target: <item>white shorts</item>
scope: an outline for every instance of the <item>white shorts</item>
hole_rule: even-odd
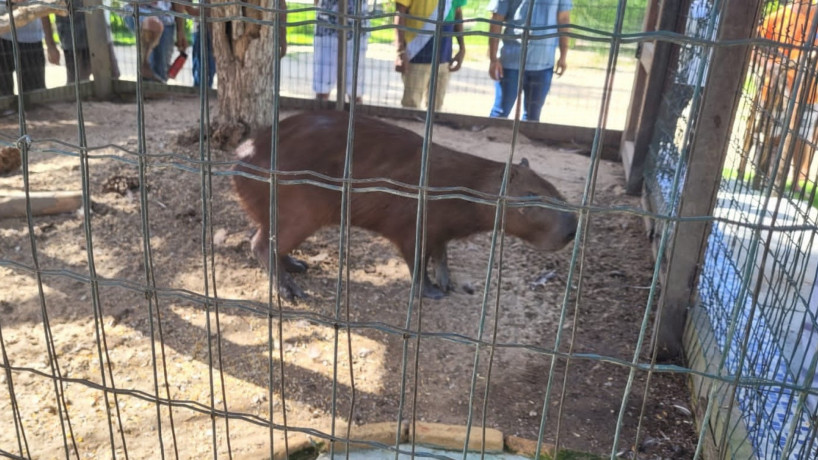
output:
[[[328,94],[336,87],[337,75],[338,36],[336,34],[327,36],[314,36],[313,91],[318,94]],[[364,93],[365,85],[364,59],[367,48],[367,37],[363,36],[360,41],[358,65],[357,96],[361,97]],[[346,84],[347,94],[352,95],[353,52],[354,41],[350,39],[347,43],[346,63]]]

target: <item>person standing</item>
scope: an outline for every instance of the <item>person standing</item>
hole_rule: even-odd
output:
[[[185,12],[186,9],[184,5],[162,0],[154,2],[156,9],[167,12],[159,17],[163,24],[163,31],[157,44],[150,56],[150,62],[151,68],[155,76],[161,81],[166,82],[168,78],[168,71],[171,63],[174,46],[174,43],[181,53],[187,49],[187,39],[185,33],[185,18],[173,16],[169,11]]]
[[[530,28],[539,30],[531,30],[524,59],[522,120],[539,121],[542,108],[550,88],[553,75],[561,76],[567,68],[566,57],[570,38],[565,34],[568,30],[562,27],[570,23],[570,11],[572,7],[572,0],[490,0],[488,9],[492,14],[491,20],[497,22],[490,25],[490,34],[500,34],[502,26],[500,22],[505,22],[503,43],[498,56],[499,38],[489,37],[489,75],[495,82],[495,101],[490,113],[491,117],[508,117],[517,99],[519,73],[521,64],[522,36],[529,12],[531,8]],[[532,39],[539,35],[553,34],[558,31],[562,34],[558,37]],[[559,59],[554,60],[557,47],[560,52]],[[529,3],[533,1],[533,9]]]
[[[339,0],[314,0],[314,4],[318,7],[314,36],[313,89],[318,100],[328,100],[329,95],[337,80],[338,40],[340,31],[337,27],[338,23]],[[356,84],[356,99],[360,104],[365,88],[365,75],[363,64],[368,45],[368,34],[364,33],[360,39],[358,55],[358,78]],[[346,34],[346,93],[351,98],[352,90],[352,82],[354,41],[351,29]],[[356,0],[347,0],[347,15],[354,15]],[[361,0],[361,13],[367,10],[367,0]],[[347,21],[349,26],[351,21]]]
[[[172,14],[148,15],[157,11],[171,11],[171,9],[181,12],[185,12],[185,6],[167,1],[155,1],[148,4],[140,4],[139,8],[140,16],[140,34],[139,39],[142,46],[142,53],[141,72],[144,79],[165,82],[167,78],[167,73],[170,63],[173,46],[173,36],[176,35],[176,45],[182,51],[187,48],[187,41],[184,28],[184,19],[180,17],[174,18]],[[133,12],[133,6],[130,2],[124,7],[129,14],[124,16],[125,23],[129,30],[136,34],[135,16]]]
[[[202,78],[204,63],[201,59],[201,40],[205,40],[205,46],[207,77],[204,83],[207,88],[212,88],[213,82],[216,72],[216,66],[212,43],[212,38],[211,23],[207,22],[203,25],[200,20],[200,8],[204,8],[205,18],[210,18],[210,9],[205,7],[207,0],[200,0],[200,6],[186,6],[185,11],[192,16],[196,22],[196,28],[193,34],[193,43],[191,51],[192,55],[192,65],[193,87],[199,87],[202,82]]]
[[[403,75],[404,90],[401,103],[403,107],[420,108],[428,96],[435,41],[434,38],[435,24],[428,21],[437,21],[441,9],[437,0],[397,0],[396,32],[397,54],[395,70]],[[444,23],[441,27],[442,36],[436,37],[440,40],[439,47],[437,84],[434,107],[435,111],[439,111],[443,103],[451,71],[455,72],[461,68],[466,49],[463,35],[462,8],[466,4],[466,0],[439,0],[444,2],[443,13]],[[453,57],[452,32],[456,32],[459,50]],[[406,27],[417,30],[422,30],[427,33],[418,33],[412,30],[404,30],[399,27]]]
[[[55,46],[50,19],[46,16],[16,28],[21,68],[17,69],[14,57],[14,45],[11,31],[0,36],[0,96],[9,96],[14,94],[14,85],[13,74],[16,69],[18,77],[21,81],[23,92],[45,88],[45,54],[43,50],[44,37],[49,51],[48,58],[49,62],[59,63],[59,54]],[[7,11],[3,3],[0,13],[5,15]]]
[[[77,81],[88,81],[92,73],[90,51],[87,38],[86,19],[86,13],[77,11],[74,14],[74,29],[76,37],[76,50],[74,46],[74,41],[71,34],[70,17],[66,16],[55,15],[55,21],[58,35],[65,59],[67,78],[67,85]],[[115,55],[110,27],[110,22],[106,19],[106,35],[108,51],[110,55],[112,78],[116,79],[120,76],[117,60]],[[78,9],[83,7],[83,0],[74,0],[74,7]],[[78,65],[76,69],[74,64],[75,55]],[[52,53],[51,48],[48,53]]]

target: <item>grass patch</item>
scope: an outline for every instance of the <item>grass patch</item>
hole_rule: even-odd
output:
[[[603,457],[598,455],[592,454],[576,451],[564,449],[560,450],[555,458],[549,455],[541,455],[542,460],[603,460],[608,457]]]
[[[788,179],[784,189],[783,195],[787,197],[792,197],[793,200],[804,201],[811,200],[811,207],[818,209],[818,196],[816,196],[816,184],[810,181],[804,183],[802,191],[794,191],[794,183]],[[722,172],[722,179],[727,180],[736,181],[740,180],[738,171],[730,168],[725,168]],[[742,182],[746,183],[748,188],[755,177],[755,173],[751,171],[746,171]]]

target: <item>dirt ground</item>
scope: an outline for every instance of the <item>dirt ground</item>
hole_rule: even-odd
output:
[[[641,218],[619,213],[592,214],[582,271],[580,301],[572,291],[563,322],[560,318],[572,247],[551,254],[539,253],[517,238],[506,238],[500,286],[494,270],[482,334],[483,340],[512,346],[480,348],[476,373],[474,340],[478,338],[491,235],[483,234],[449,245],[449,263],[458,285],[472,287],[408,312],[409,273],[394,247],[378,236],[354,229],[350,238],[349,304],[342,302],[337,314],[354,322],[349,338],[345,327],[334,328],[339,229],[327,228],[308,240],[294,255],[310,263],[309,272],[294,276],[312,298],[284,305],[285,321],[267,317],[268,280],[249,249],[250,226],[235,201],[225,163],[214,165],[212,212],[203,217],[198,144],[178,145],[177,135],[198,124],[199,99],[179,96],[145,102],[150,259],[145,255],[139,190],[106,193],[104,185],[115,176],[138,178],[137,145],[136,104],[88,103],[83,105],[90,159],[91,234],[98,300],[89,277],[88,243],[81,212],[34,218],[33,225],[44,303],[38,291],[26,219],[0,219],[0,331],[5,354],[14,370],[0,376],[0,450],[17,454],[24,438],[33,458],[63,458],[64,440],[84,458],[110,457],[112,441],[118,455],[126,449],[130,458],[158,458],[160,449],[172,457],[201,458],[231,452],[237,458],[261,458],[269,448],[269,430],[258,423],[272,416],[286,426],[331,432],[333,408],[339,420],[358,424],[412,419],[466,425],[471,407],[473,423],[534,440],[538,436],[544,408],[548,411],[544,439],[564,447],[609,456],[630,369],[607,360],[580,358],[556,360],[538,350],[553,350],[559,338],[559,351],[632,361],[645,311],[653,266]],[[645,392],[646,373],[637,372],[628,398],[618,450],[624,458],[684,459],[693,457],[696,436],[683,375],[654,374]],[[78,142],[76,105],[56,104],[28,110],[28,132],[34,141],[30,164],[31,190],[81,190],[81,167],[75,146]],[[516,152],[574,203],[579,203],[589,166],[588,157],[521,138]],[[434,141],[473,154],[501,160],[509,153],[511,133],[494,127],[475,132],[437,126]],[[596,187],[595,206],[638,206],[638,199],[624,195],[622,168],[618,163],[601,162]],[[51,335],[65,402],[58,405],[46,334]],[[17,117],[0,118],[0,139],[11,142],[18,138]],[[20,172],[0,178],[0,190],[23,190]],[[104,384],[100,353],[106,363],[104,383],[120,390],[116,400],[93,386]],[[95,310],[101,314],[106,346],[98,347]],[[203,219],[213,227],[213,249],[203,243]],[[157,393],[176,402],[172,410],[149,401]],[[16,430],[11,403],[19,405],[24,435]],[[236,415],[211,421],[208,406]],[[213,150],[214,162],[232,161],[229,153]],[[417,331],[421,310],[421,347],[405,329]],[[420,132],[421,122],[394,122]],[[555,275],[542,284],[533,283],[551,271]],[[14,399],[10,398],[8,375],[13,379]],[[282,433],[276,430],[273,442],[281,444]],[[207,293],[219,302],[202,303]],[[269,346],[274,348],[271,373]],[[550,397],[543,403],[550,380]]]

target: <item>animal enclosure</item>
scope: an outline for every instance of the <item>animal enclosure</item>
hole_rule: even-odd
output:
[[[271,248],[278,240],[277,189],[293,181],[337,192],[340,213],[372,194],[412,201],[410,235],[424,247],[430,203],[443,197],[480,210],[454,219],[487,218],[492,230],[449,242],[446,249],[455,289],[438,301],[421,296],[424,261],[420,249],[408,267],[399,249],[382,235],[352,226],[347,218],[312,235],[291,253],[309,268],[291,275],[310,298],[286,300],[251,249],[255,229],[232,186],[243,158],[209,130],[221,114],[216,93],[138,80],[141,44],[115,46],[123,78],[94,80],[0,100],[14,114],[0,118],[2,145],[20,148],[22,169],[0,176],[0,198],[19,196],[23,214],[0,219],[0,455],[12,458],[93,457],[162,458],[282,458],[323,452],[343,456],[348,448],[372,447],[432,458],[464,458],[466,450],[587,458],[812,458],[815,454],[815,347],[814,166],[802,177],[789,173],[815,142],[801,135],[814,71],[810,43],[778,36],[759,38],[759,28],[782,5],[732,0],[575,2],[570,29],[520,30],[522,41],[570,35],[569,68],[547,98],[542,124],[487,118],[493,86],[486,73],[487,3],[466,6],[463,31],[475,56],[452,76],[443,111],[399,109],[402,82],[393,69],[394,5],[361,3],[346,17],[310,4],[289,4],[286,22],[269,3],[207,4],[211,17],[174,13],[185,20],[231,25],[230,33],[253,30],[261,37],[283,23],[288,32],[288,54],[268,48],[272,94],[271,163],[250,180],[274,186],[269,209]],[[353,123],[340,142],[351,167],[329,177],[305,170],[308,180],[279,168],[281,122],[316,108],[345,110],[353,121],[369,115],[420,135],[420,164],[411,183],[393,181],[398,164],[369,178],[353,161],[360,152]],[[362,104],[315,103],[311,88],[312,28],[333,13],[337,30],[370,34],[364,65],[368,90]],[[545,252],[508,233],[509,220],[535,209],[577,213],[576,239],[561,251]],[[433,185],[440,171],[431,143],[501,164],[494,192]],[[566,199],[562,202],[537,193],[513,194],[511,177],[523,158]],[[77,206],[68,213],[42,214],[35,205],[41,194],[78,191]],[[127,3],[85,2],[80,14],[111,13],[113,37],[128,35],[115,25]],[[415,449],[443,442],[445,456]],[[217,72],[216,92],[226,88],[225,72]],[[621,140],[622,163],[609,159]],[[443,23],[426,21],[439,39]],[[776,80],[766,71],[774,64],[783,69]],[[88,100],[107,91],[118,98]]]

